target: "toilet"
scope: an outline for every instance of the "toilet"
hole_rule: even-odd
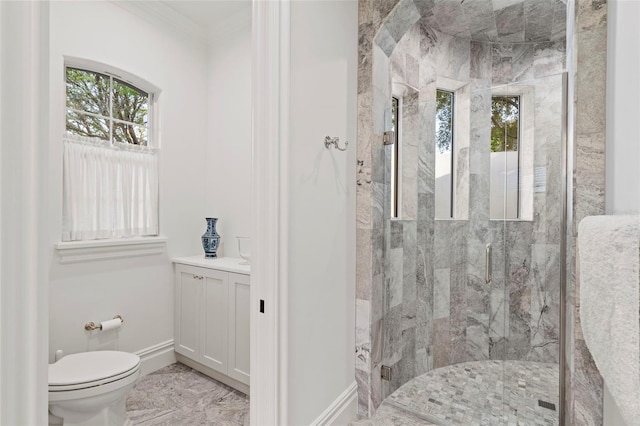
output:
[[[54,424],[62,419],[62,424],[66,426],[107,425],[132,425],[126,414],[125,400],[128,393],[133,387],[140,374],[140,357],[130,353],[115,351],[94,351],[67,355],[49,366],[48,379],[49,383],[48,390],[49,412],[60,419],[50,419],[50,424]]]

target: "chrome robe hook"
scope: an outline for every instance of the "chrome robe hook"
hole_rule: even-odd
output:
[[[337,150],[342,151],[347,151],[348,141],[345,141],[345,145],[342,149],[339,145],[339,137],[330,138],[332,137],[326,135],[324,143],[326,148],[328,149],[333,145]]]

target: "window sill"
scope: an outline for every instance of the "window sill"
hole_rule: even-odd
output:
[[[64,264],[77,263],[128,257],[155,255],[162,254],[166,247],[167,237],[138,237],[122,239],[114,239],[83,241],[63,242],[57,243],[55,247],[58,254],[59,263]]]

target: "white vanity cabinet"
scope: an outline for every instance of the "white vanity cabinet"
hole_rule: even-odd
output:
[[[250,265],[243,265],[241,259],[228,258],[206,259],[201,256],[173,258],[175,273],[175,302],[174,345],[177,360],[237,389],[248,394],[249,389],[250,341],[249,317],[250,295]]]

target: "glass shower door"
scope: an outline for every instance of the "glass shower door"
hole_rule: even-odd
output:
[[[503,324],[494,328],[504,330],[504,335],[491,358],[503,360],[503,421],[531,424],[541,421],[551,424],[559,424],[559,380],[561,287],[564,282],[562,275],[565,227],[563,204],[566,196],[563,181],[565,176],[563,128],[564,124],[563,73],[491,88],[491,137],[489,186],[490,190],[490,227],[495,233],[492,244],[494,249],[491,288],[492,316],[503,316]]]

